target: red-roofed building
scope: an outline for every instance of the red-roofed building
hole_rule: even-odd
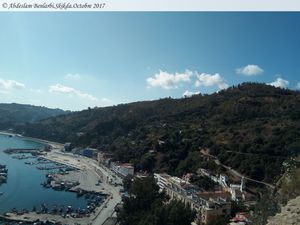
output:
[[[251,216],[247,213],[243,212],[240,212],[236,214],[235,217],[233,217],[230,221],[235,223],[244,222],[246,224],[250,223],[252,221],[250,220]]]

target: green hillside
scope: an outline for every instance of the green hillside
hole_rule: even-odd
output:
[[[225,164],[235,168],[253,178],[272,182],[281,172],[282,162],[291,156],[299,154],[300,150],[300,93],[295,91],[277,88],[263,84],[253,83],[245,83],[210,95],[196,95],[190,98],[174,99],[169,98],[152,101],[138,102],[109,107],[91,109],[43,120],[39,123],[16,127],[17,131],[22,132],[26,135],[62,142],[70,141],[79,146],[88,146],[114,152],[116,159],[125,162],[133,162],[137,170],[158,171],[164,171],[171,174],[180,175],[187,172],[195,172],[200,166],[214,170],[218,169],[214,163],[205,160],[200,153],[200,149],[209,149],[211,154],[215,155]]]
[[[60,109],[52,109],[44,107],[29,105],[12,103],[12,104],[1,103],[3,104],[0,104],[0,130],[8,129],[13,127],[19,125],[27,123],[32,123],[37,122],[43,119],[68,113],[68,112],[64,111]]]

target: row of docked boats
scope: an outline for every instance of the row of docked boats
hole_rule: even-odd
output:
[[[5,165],[1,165],[0,163],[0,186],[2,183],[6,183],[7,179],[8,170]],[[3,195],[2,191],[1,193],[0,191],[0,196]]]

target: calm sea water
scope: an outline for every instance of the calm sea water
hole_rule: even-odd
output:
[[[6,184],[0,185],[0,192],[4,192],[4,194],[0,196],[0,213],[4,213],[10,211],[14,207],[19,210],[26,209],[31,210],[35,205],[38,210],[42,204],[45,203],[50,207],[55,205],[60,206],[66,206],[70,205],[74,208],[85,208],[87,201],[83,198],[77,198],[75,193],[61,191],[57,191],[43,188],[40,184],[44,182],[47,171],[43,171],[36,169],[35,165],[26,165],[25,162],[31,160],[22,160],[14,159],[9,155],[6,154],[2,151],[8,148],[37,148],[42,147],[42,144],[16,137],[9,137],[5,135],[0,135],[0,164],[4,164],[7,165],[8,173],[8,179]]]

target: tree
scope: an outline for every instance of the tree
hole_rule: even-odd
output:
[[[227,219],[221,216],[217,216],[219,217],[216,217],[210,221],[207,225],[225,225],[227,224],[226,220]]]
[[[195,216],[195,212],[192,211],[190,207],[190,205],[187,205],[182,202],[174,200],[165,206],[166,208],[166,212],[168,220],[167,223],[169,225],[190,225],[193,220]]]
[[[167,204],[165,203],[166,197],[164,194],[159,192],[159,188],[152,176],[140,179],[136,179],[133,181],[129,190],[130,197],[125,199],[124,202],[123,211],[118,213],[118,219],[121,225],[133,225],[131,224],[140,225],[190,225],[194,218],[195,214],[191,209],[189,205],[185,205],[184,203],[174,200]]]

